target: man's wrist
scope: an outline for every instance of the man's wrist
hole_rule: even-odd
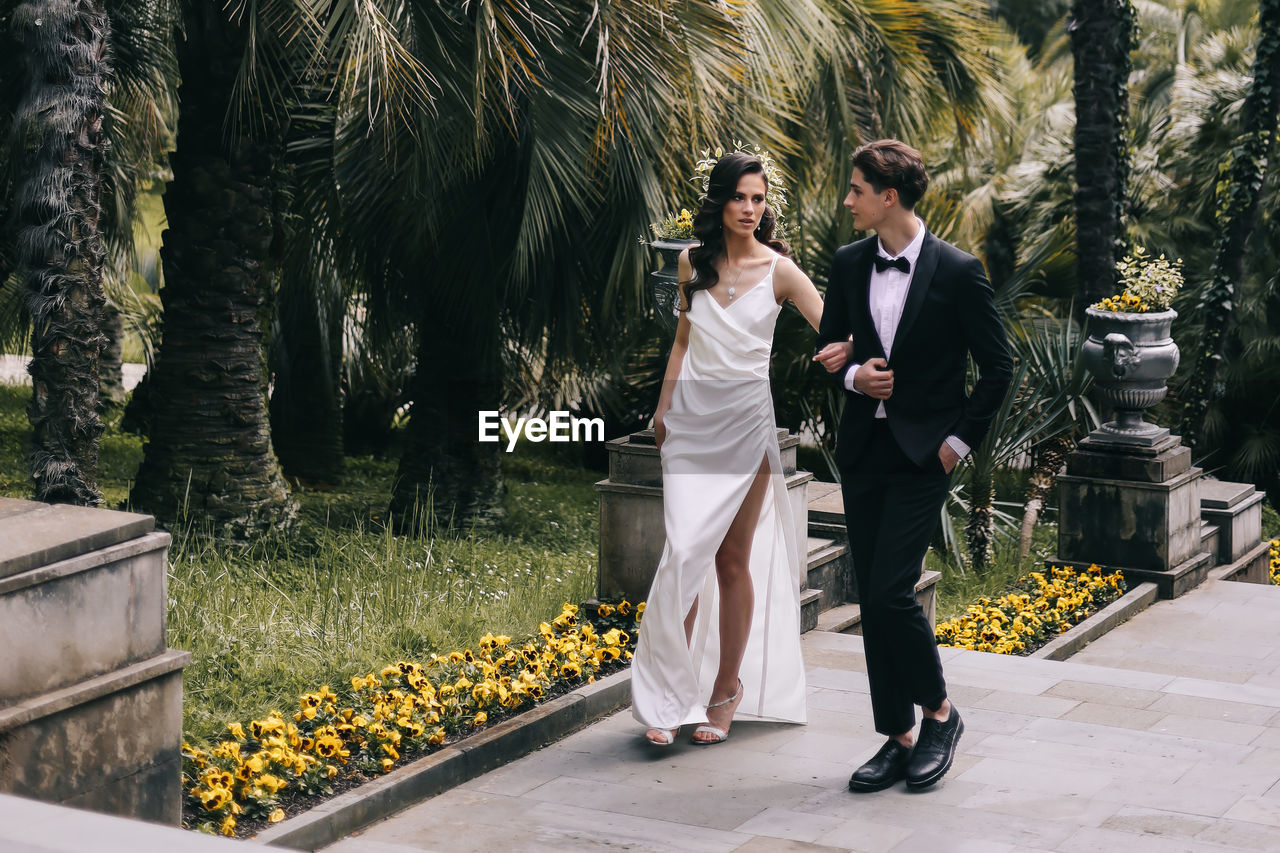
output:
[[[861,363],[851,363],[846,369],[845,375],[843,381],[844,386],[847,390],[862,394],[864,393],[855,387],[855,377],[857,370],[861,367]]]

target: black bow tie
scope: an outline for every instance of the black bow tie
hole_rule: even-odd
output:
[[[910,268],[910,263],[906,257],[899,257],[892,260],[881,256],[878,253],[873,256],[876,271],[882,273],[889,269],[896,269],[905,274],[909,272]]]

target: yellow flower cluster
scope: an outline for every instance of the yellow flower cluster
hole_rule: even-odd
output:
[[[1118,295],[1102,299],[1093,306],[1099,310],[1114,312],[1135,313],[1146,313],[1148,308],[1137,295],[1127,292]]]
[[[488,634],[472,649],[431,656],[425,664],[403,661],[384,667],[380,672],[354,677],[340,695],[327,686],[301,696],[298,709],[289,716],[274,710],[264,719],[228,725],[229,737],[206,749],[183,744],[186,811],[205,818],[188,822],[201,830],[235,836],[238,821],[282,821],[281,794],[307,796],[332,793],[332,781],[343,775],[374,775],[390,771],[405,754],[430,750],[488,724],[491,716],[507,714],[543,700],[554,687],[594,682],[596,673],[610,662],[631,660],[632,635],[618,626],[601,631],[589,622],[579,622],[576,605],[565,604],[558,617],[539,626],[538,637],[519,645],[508,637]],[[623,600],[604,616],[634,614],[633,626],[644,609]]]
[[[693,239],[693,216],[689,210],[682,208],[677,216],[667,218],[662,221],[651,226],[655,237],[671,239]]]
[[[1123,292],[1115,296],[1105,298],[1091,306],[1099,310],[1115,312],[1142,313],[1168,310],[1174,297],[1183,284],[1182,260],[1171,261],[1163,254],[1154,259],[1148,256],[1144,248],[1139,245],[1116,265],[1118,281],[1123,288]]]
[[[1124,592],[1123,576],[1119,571],[1106,576],[1096,564],[1079,573],[1072,568],[1049,567],[1047,573],[1034,572],[1018,580],[1010,591],[995,598],[981,597],[960,616],[938,625],[936,635],[938,644],[973,650],[1006,654],[1025,654],[1052,637],[1069,629]]]
[[[1273,584],[1280,585],[1280,539],[1272,539],[1270,542],[1269,556],[1270,554],[1270,577]]]

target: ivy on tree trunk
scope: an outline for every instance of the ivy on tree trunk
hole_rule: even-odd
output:
[[[1259,35],[1252,76],[1246,95],[1243,111],[1244,130],[1221,167],[1215,195],[1218,230],[1210,282],[1196,308],[1203,325],[1203,333],[1184,397],[1183,419],[1180,429],[1183,440],[1195,448],[1204,444],[1205,420],[1214,399],[1218,397],[1217,378],[1230,328],[1235,314],[1248,241],[1257,224],[1259,201],[1273,148],[1280,112],[1280,0],[1260,0]]]

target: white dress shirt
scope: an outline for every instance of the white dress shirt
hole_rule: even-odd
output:
[[[904,258],[909,262],[909,270],[905,273],[893,267],[879,272],[873,264],[870,275],[869,304],[872,320],[884,349],[886,361],[890,359],[894,341],[912,279],[915,273],[926,230],[923,222],[917,217],[917,232],[909,244],[897,255],[891,255],[885,248],[883,243],[877,238],[877,254],[888,260]],[[970,449],[958,436],[950,435],[945,440],[961,459],[968,454]],[[862,364],[852,362],[847,369],[844,379],[844,385],[848,390],[862,394],[854,385],[854,375]],[[885,403],[881,401],[876,408],[875,418],[886,418]]]

